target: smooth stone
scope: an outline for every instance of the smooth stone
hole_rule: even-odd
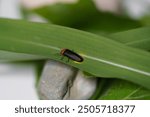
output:
[[[75,100],[84,99],[88,99],[92,96],[96,89],[97,82],[96,78],[84,75],[82,71],[77,71],[77,69],[73,67],[67,65],[60,62],[55,61],[51,60],[48,60],[45,65],[42,73],[41,78],[38,85],[38,92],[40,99],[47,100]]]
[[[70,86],[72,83],[72,82],[77,70],[74,68],[62,63],[56,61],[50,60],[48,61],[47,61],[44,67],[44,69],[42,73],[41,79],[40,79],[38,87],[38,91],[40,99],[49,100],[57,100],[61,99],[60,100],[64,98],[68,92],[68,90]]]
[[[73,83],[73,85],[70,90],[70,95],[66,99],[70,100],[68,99],[73,100],[84,100],[88,99],[92,96],[96,89],[97,85],[97,79],[93,77],[84,75],[85,74],[81,71],[80,70],[77,74],[77,75]]]

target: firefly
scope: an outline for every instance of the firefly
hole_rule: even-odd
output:
[[[70,59],[77,62],[83,62],[84,59],[78,54],[68,49],[62,49],[60,53],[62,56],[66,56],[68,59],[69,62],[69,58]]]

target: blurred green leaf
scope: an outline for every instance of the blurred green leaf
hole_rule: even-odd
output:
[[[143,25],[146,26],[150,26],[150,15],[146,15],[148,16],[145,16],[140,20]]]
[[[28,22],[16,20],[0,19],[0,50],[26,54],[37,55],[40,57],[44,57],[48,59],[50,58],[66,63],[65,61],[60,60],[60,56],[59,53],[62,48],[68,48],[80,54],[84,57],[84,62],[80,64],[71,61],[67,64],[71,65],[96,76],[105,77],[118,78],[127,80],[141,85],[150,89],[150,53],[142,51],[128,47],[120,43],[118,43],[107,38],[89,33],[69,28],[53,25],[44,24],[38,23]],[[150,31],[150,28],[146,29]]]
[[[36,74],[36,81],[35,86],[37,87],[40,80],[41,75],[44,68],[45,62],[45,60],[41,61],[43,60],[36,62],[35,66],[36,70],[35,68]]]
[[[98,10],[97,9],[93,2],[94,1],[80,0],[75,4],[71,4],[61,3],[47,6],[33,10],[33,11],[50,20],[54,23],[57,24],[68,26],[91,32],[97,34],[113,33],[111,36],[111,38],[122,43],[126,43],[128,45],[134,44],[131,46],[136,47],[137,47],[141,49],[150,50],[149,41],[148,37],[149,37],[148,33],[143,31],[145,31],[145,29],[143,28],[138,28],[140,29],[131,30],[129,33],[129,29],[131,29],[142,26],[140,22],[138,21],[133,20],[120,16],[114,15],[107,13],[103,13]],[[142,35],[139,32],[147,33],[146,35]],[[128,30],[127,32],[122,32],[120,31],[125,31],[123,30]],[[118,32],[118,31],[122,33],[118,33],[114,34],[114,32]],[[81,10],[81,12],[76,12],[77,10]],[[77,27],[73,25],[78,25],[78,27]],[[147,36],[146,38],[145,40],[145,36]],[[56,16],[56,20],[55,18]]]
[[[43,57],[35,55],[20,53],[12,52],[10,51],[0,50],[0,62],[15,61],[21,61],[36,60],[43,59],[46,57]]]
[[[125,94],[130,96],[126,99],[150,99],[150,94],[149,96],[150,91],[140,86],[133,83],[127,82],[128,81],[124,81],[117,79],[107,79],[109,80],[101,79],[103,80],[98,82],[98,86],[95,93],[94,94],[91,98],[92,99],[123,99],[123,97]],[[134,29],[117,33],[115,33],[108,36],[110,37],[116,41],[123,43],[126,45],[134,47],[148,51],[150,50],[150,32],[148,32],[147,28],[137,28],[139,29]],[[105,94],[105,96],[101,98],[101,96],[104,92]],[[130,94],[131,92],[135,92],[135,94],[131,95]],[[139,89],[136,93],[135,90],[139,88]],[[123,92],[125,92],[124,95],[122,95],[122,91]],[[121,92],[121,93],[118,93],[118,91]],[[142,94],[142,93],[146,93],[147,94]],[[140,34],[143,33],[142,35]]]
[[[141,27],[142,25],[138,21],[132,20],[128,18],[121,16],[113,15],[109,13],[103,13],[98,10],[92,0],[79,0],[78,2],[73,4],[63,3],[59,3],[42,7],[41,8],[33,9],[32,12],[36,13],[42,16],[47,19],[51,22],[55,24],[61,25],[87,31],[98,34],[112,33],[120,31],[122,31],[134,28]]]
[[[150,99],[150,90],[148,90],[138,85],[136,85],[132,83],[126,82],[122,80],[112,80],[111,79],[112,83],[108,85],[110,86],[106,86],[110,88],[107,88],[107,92],[106,90],[103,95],[99,97],[99,99],[108,100],[119,100],[117,99],[121,100],[119,99],[128,100],[138,100],[143,99],[147,100],[145,99]],[[102,90],[105,88],[104,86]]]
[[[133,83],[127,82],[128,81],[124,81],[117,79],[113,80],[111,80],[112,83],[108,83],[109,82],[107,79],[107,83],[105,80],[105,83],[106,85],[102,87],[99,94],[99,98],[96,99],[118,99],[137,99],[135,100],[142,99],[150,99],[150,91],[140,86]],[[116,41],[123,43],[126,45],[127,45],[141,49],[148,51],[150,50],[150,32],[146,29],[148,28],[137,28],[139,29],[135,29],[121,32],[112,34],[109,36]],[[104,92],[105,94],[105,95],[101,97],[101,96]],[[141,34],[142,33],[144,34]]]
[[[145,27],[143,28],[139,28],[131,30],[120,32],[110,35],[110,37],[116,41],[126,44],[126,45],[141,49],[145,50],[150,51],[150,32],[149,27]]]

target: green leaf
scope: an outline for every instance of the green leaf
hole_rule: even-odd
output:
[[[47,6],[41,7],[43,8],[38,8],[34,10],[33,11],[48,19],[54,23],[56,24],[63,25],[71,27],[76,28],[90,32],[97,34],[110,33],[114,32],[123,31],[125,32],[123,32],[114,34],[111,35],[111,38],[122,43],[125,43],[130,46],[136,47],[142,49],[149,50],[150,47],[149,40],[147,37],[145,40],[146,35],[148,37],[149,37],[148,33],[146,32],[145,32],[144,28],[141,28],[129,31],[125,31],[123,30],[125,30],[132,29],[137,27],[141,27],[142,25],[140,22],[140,21],[131,20],[131,19],[120,16],[114,15],[107,13],[103,13],[98,10],[97,9],[93,2],[94,1],[80,0],[75,4],[71,4],[61,3]],[[82,11],[79,13],[75,11],[80,10]],[[144,35],[142,35],[138,32],[143,32]],[[76,26],[77,24],[78,26],[78,27]]]
[[[126,31],[120,32],[110,35],[111,38],[116,41],[126,44],[126,45],[141,49],[145,50],[150,51],[150,29],[149,27],[145,27],[143,28],[139,28]]]
[[[55,24],[61,25],[78,29],[83,30],[94,33],[99,34],[112,33],[120,31],[122,31],[135,28],[140,27],[142,26],[140,22],[121,16],[113,15],[114,14],[100,12],[96,7],[96,6],[92,0],[79,0],[78,2],[73,4],[63,3],[59,3],[50,5],[35,9],[32,10],[32,12],[36,13],[42,16],[47,19],[51,22]]]
[[[145,99],[150,99],[150,90],[146,90],[146,89],[138,85],[136,85],[132,83],[126,82],[122,80],[112,80],[112,83],[107,87],[109,87],[105,93],[101,96],[100,95],[99,99],[110,100],[119,100],[117,99],[121,100],[119,99],[128,100],[138,100],[142,99],[143,101],[143,99],[147,100]],[[105,88],[104,86],[102,90]]]
[[[128,80],[148,88],[150,89],[150,54],[147,52],[132,48],[126,46],[120,43],[115,42],[108,38],[77,30],[69,28],[53,25],[21,21],[4,19],[0,19],[0,50],[9,51],[19,53],[36,55],[40,57],[44,57],[48,59],[50,58],[66,63],[65,61],[60,60],[60,56],[59,54],[62,48],[67,48],[73,50],[82,56],[83,56],[84,60],[81,64],[71,61],[67,64],[71,65],[96,76],[105,77],[118,78]],[[149,30],[150,28],[146,29]]]
[[[150,91],[140,86],[133,83],[132,83],[125,81],[114,79],[116,80],[112,80],[108,79],[110,80],[108,81],[109,80],[105,81],[104,87],[99,90],[97,89],[99,93],[98,98],[93,98],[92,96],[92,99],[111,99],[111,100],[115,99],[119,100],[120,99],[137,99],[135,100],[142,99],[150,99]],[[150,33],[147,28],[137,28],[139,29],[134,29],[117,33],[110,35],[110,37],[116,41],[123,43],[126,45],[131,46],[142,49],[148,51],[150,50]],[[144,34],[141,34],[142,33]],[[109,83],[110,82],[112,83]]]
[[[145,16],[140,20],[143,25],[146,26],[150,26],[150,15],[147,15]]]
[[[0,62],[15,61],[23,61],[26,60],[24,61],[30,60],[34,60],[43,59],[46,57],[36,56],[38,55],[33,55],[21,53],[12,52],[8,51],[0,50]]]

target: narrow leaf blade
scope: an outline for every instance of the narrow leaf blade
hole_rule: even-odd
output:
[[[36,55],[49,59],[49,58],[57,60],[66,63],[65,61],[60,60],[60,56],[59,54],[62,48],[67,48],[73,50],[83,56],[84,60],[81,64],[76,63],[72,61],[67,63],[82,70],[90,73],[96,76],[105,77],[118,78],[128,80],[134,82],[150,89],[150,55],[148,52],[140,51],[140,50],[128,47],[120,43],[118,43],[108,38],[77,30],[69,28],[53,25],[44,24],[13,20],[4,19],[0,19],[0,50],[2,50],[20,53]]]

